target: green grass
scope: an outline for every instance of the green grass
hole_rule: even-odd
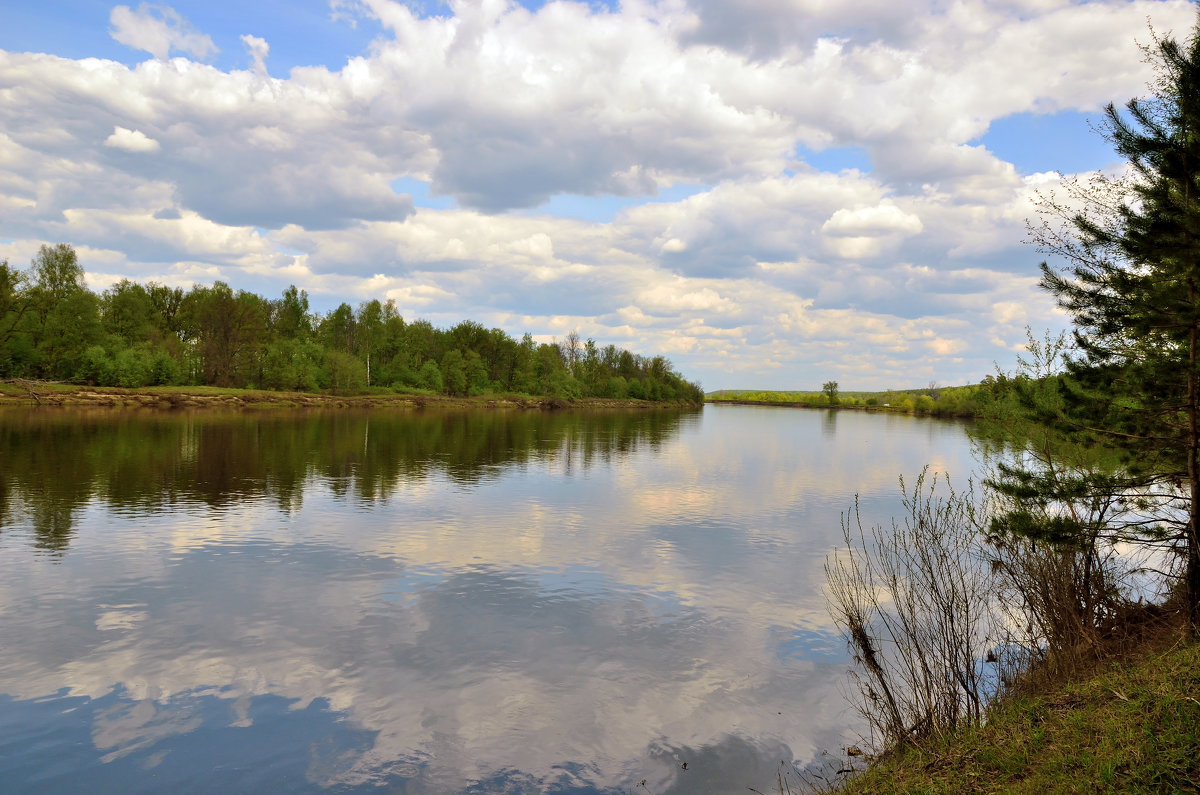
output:
[[[1200,792],[1200,643],[1177,641],[1173,646],[1140,653],[1039,694],[1009,697],[992,708],[985,727],[961,731],[923,749],[911,749],[879,759],[868,771],[846,784],[845,793],[915,793]]]
[[[79,388],[71,384],[29,382],[36,384],[36,388],[39,393],[46,392],[69,392]],[[0,394],[25,396],[29,393],[23,383],[0,383]]]

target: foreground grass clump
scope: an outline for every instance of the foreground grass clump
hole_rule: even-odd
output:
[[[961,730],[920,749],[909,748],[884,756],[843,788],[848,793],[903,792],[937,793],[1162,792],[1200,792],[1200,642],[1180,640],[1169,644],[1151,643],[1142,650],[1056,686],[1046,685],[1041,692],[1010,696],[991,706],[985,726]]]

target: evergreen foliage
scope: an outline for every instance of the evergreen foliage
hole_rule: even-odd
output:
[[[1116,474],[1011,469],[993,485],[1028,506],[1022,512],[999,518],[993,529],[1060,543],[1108,533],[1147,543],[1167,542],[1183,554],[1186,603],[1193,628],[1200,626],[1200,559],[1196,533],[1200,517],[1200,289],[1200,31],[1197,27],[1184,45],[1166,37],[1147,50],[1160,78],[1151,98],[1131,101],[1121,110],[1109,104],[1103,125],[1117,152],[1128,161],[1132,175],[1125,181],[1100,180],[1076,192],[1082,211],[1049,200],[1045,209],[1066,224],[1056,227],[1049,221],[1033,235],[1044,251],[1065,257],[1069,265],[1061,272],[1043,263],[1042,285],[1074,319],[1076,355],[1066,357],[1066,374],[1055,379],[1050,393],[1023,392],[1023,406],[1035,418],[1063,429],[1076,443],[1117,445],[1126,453]],[[1069,508],[1082,504],[1102,507],[1082,523]]]

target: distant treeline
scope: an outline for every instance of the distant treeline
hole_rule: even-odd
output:
[[[611,345],[599,346],[573,332],[557,343],[536,343],[528,333],[520,340],[468,320],[448,329],[436,329],[426,320],[405,321],[392,302],[367,301],[355,309],[344,303],[328,314],[310,312],[307,294],[293,286],[273,301],[219,282],[189,289],[122,280],[98,296],[85,287],[83,270],[71,245],[42,246],[26,273],[0,260],[0,379],[21,378],[70,381],[105,386],[202,385],[294,391],[331,391],[342,393],[388,390],[466,395],[504,393],[573,398],[591,397],[700,402],[704,394],[698,385],[686,381],[663,356],[641,356]]]
[[[757,403],[805,407],[858,407],[874,410],[942,416],[980,416],[999,399],[1003,399],[1007,387],[998,383],[994,377],[988,376],[981,384],[950,387],[929,386],[923,389],[891,390],[880,392],[838,392],[832,400],[827,392],[743,390],[720,390],[706,395],[707,402]]]

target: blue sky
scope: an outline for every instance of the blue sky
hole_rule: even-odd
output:
[[[403,314],[447,325],[466,318],[548,340],[570,332],[669,358],[706,387],[810,388],[832,378],[848,389],[977,381],[996,367],[1011,368],[1026,329],[1062,328],[1065,320],[1036,286],[1039,253],[1022,243],[1037,195],[1055,191],[1063,175],[1121,168],[1106,142],[1089,128],[1106,104],[1142,94],[1151,76],[1136,45],[1149,31],[1187,32],[1196,8],[1184,0],[965,0],[949,7],[935,0],[634,0],[624,3],[344,0],[124,4],[69,0],[9,5],[0,16],[0,256],[22,266],[42,242],[72,242],[98,290],[120,277],[187,285],[222,279],[237,287],[275,295],[294,282],[322,310],[375,297],[393,299]]]
[[[1121,161],[1103,134],[1104,112],[1099,110],[1089,112],[1063,110],[1053,113],[1017,113],[992,121],[988,131],[977,141],[998,157],[1012,163],[1022,175],[1048,171],[1077,173],[1113,167]]]
[[[220,51],[204,61],[224,70],[245,68],[249,62],[239,37],[244,34],[257,35],[271,43],[270,71],[283,77],[295,66],[324,66],[337,70],[351,58],[365,54],[372,40],[386,32],[376,19],[356,11],[353,6],[336,7],[328,0],[254,0],[242,3],[187,0],[163,3],[115,3],[104,0],[56,0],[52,2],[31,2],[19,0],[3,11],[4,26],[0,30],[0,48],[15,52],[46,52],[72,58],[107,58],[132,66],[144,60],[144,55],[118,42],[109,34],[111,10],[117,5],[171,8],[197,30],[209,36]],[[406,4],[426,18],[450,13],[449,4],[433,0]],[[545,2],[529,0],[518,5],[536,12]],[[592,9],[612,9],[612,4],[592,2]]]
[[[246,33],[266,38],[271,44],[270,70],[284,76],[294,66],[322,65],[337,69],[350,58],[365,53],[372,39],[382,33],[379,25],[368,19],[334,21],[328,0],[255,0],[244,3],[212,2],[180,2],[153,4],[172,8],[196,29],[209,36],[220,51],[204,61],[224,70],[245,68],[249,62],[239,36]],[[92,0],[57,0],[51,3],[15,2],[3,11],[5,25],[0,28],[0,48],[15,52],[46,52],[77,59],[90,57],[111,59],[133,67],[145,59],[145,54],[120,43],[110,35],[110,14],[117,3]],[[137,9],[138,2],[124,4]]]

